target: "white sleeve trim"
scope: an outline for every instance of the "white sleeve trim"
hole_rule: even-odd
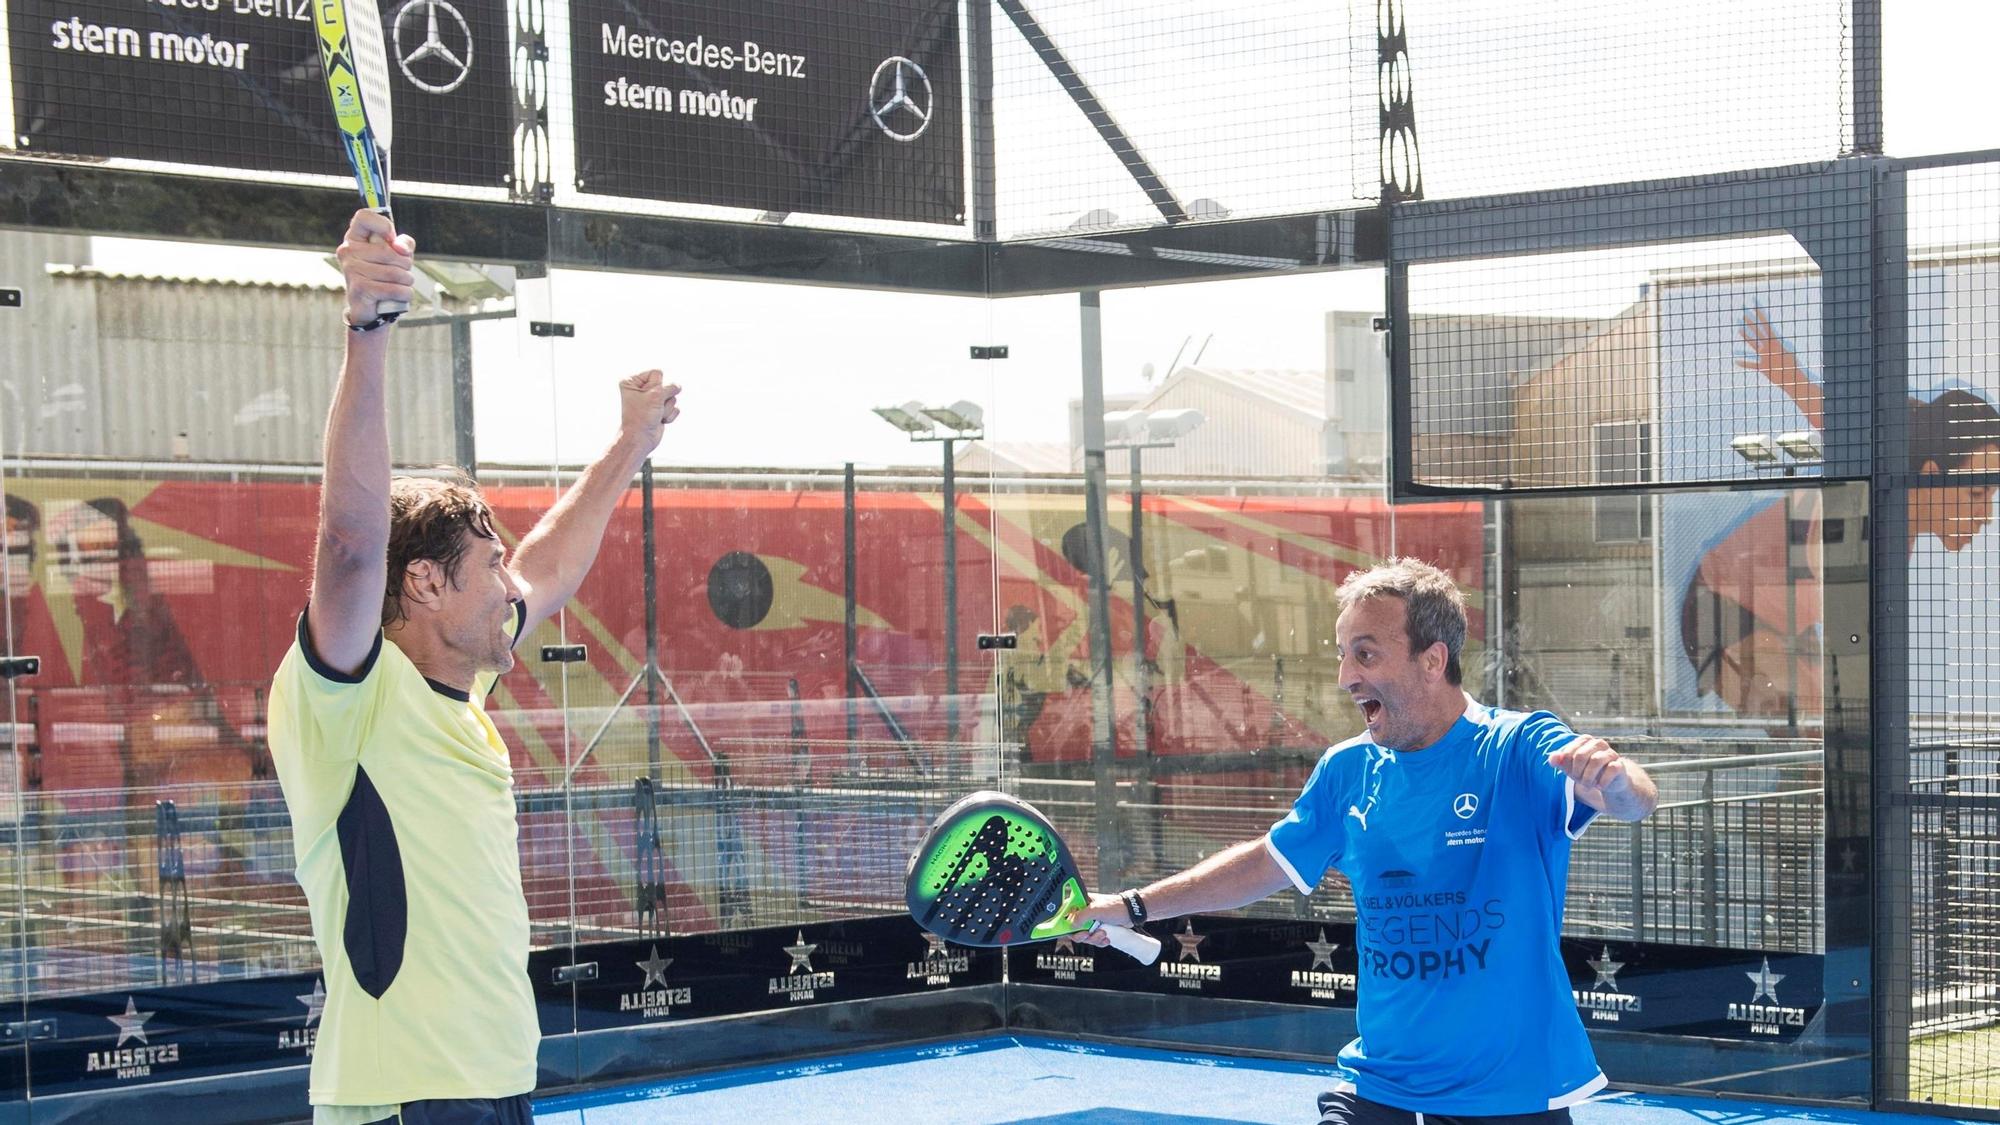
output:
[[[1575,819],[1577,803],[1574,778],[1565,777],[1565,796],[1563,830],[1570,840],[1577,840],[1601,814],[1601,810],[1593,810],[1591,816],[1572,831],[1571,827]]]
[[[1547,1107],[1551,1111],[1569,1107],[1585,1100],[1608,1085],[1608,1078],[1600,1071],[1595,1077],[1581,1086],[1565,1094],[1549,1099]]]
[[[1265,849],[1280,867],[1293,885],[1301,894],[1309,896],[1316,890],[1315,885],[1307,883],[1277,847],[1268,831],[1263,839]]]

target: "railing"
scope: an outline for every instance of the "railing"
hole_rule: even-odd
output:
[[[716,751],[732,763],[729,786],[683,764],[642,786],[643,766],[604,771],[585,786],[525,785],[518,794],[523,874],[536,945],[806,923],[901,911],[906,857],[930,819],[960,793],[911,774],[903,755],[914,749],[938,775],[1016,790],[1054,817],[1094,882],[1098,840],[1093,781],[1014,777],[1016,749],[1001,745],[868,743],[853,758],[845,741],[813,745],[785,738],[717,742]],[[8,946],[0,955],[0,1000],[303,971],[317,964],[305,902],[292,876],[291,830],[276,783],[26,794],[18,826],[0,832],[0,917]],[[1823,947],[1820,766],[1818,750],[1777,749],[1769,753],[1664,761],[1651,767],[1666,796],[1658,813],[1639,826],[1602,822],[1582,836],[1573,857],[1567,931],[1575,936],[1807,952]],[[1144,879],[1180,869],[1233,842],[1254,837],[1285,813],[1297,790],[1292,784],[1216,784],[1226,776],[1171,776],[1118,782],[1114,832],[1127,846],[1131,877]],[[1351,903],[1336,875],[1309,898],[1283,894],[1251,909],[1263,915],[1351,919]]]

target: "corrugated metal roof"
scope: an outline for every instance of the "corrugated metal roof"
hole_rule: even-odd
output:
[[[1071,447],[1066,442],[981,442],[968,443],[959,454],[956,462],[958,470],[980,472],[1009,470],[1031,473],[1068,473],[1074,469]]]
[[[87,260],[87,238],[26,232],[0,233],[0,275],[17,277],[23,290],[23,307],[0,338],[0,446],[6,456],[309,464],[319,460],[322,432],[345,341],[339,326],[339,276],[327,270],[329,282],[248,283],[64,264]],[[392,457],[405,465],[447,462],[456,454],[450,334],[424,331],[399,340],[388,408]]]
[[[102,280],[187,285],[200,285],[235,288],[264,289],[300,292],[341,292],[345,286],[336,278],[315,284],[242,280],[190,274],[178,275],[107,270],[92,266],[57,263],[48,263],[45,268],[49,276],[81,280]]]
[[[1171,375],[1140,409],[1149,409],[1167,395],[1180,382],[1192,379],[1209,381],[1266,400],[1272,404],[1320,422],[1327,421],[1326,377],[1323,371],[1294,369],[1210,369],[1182,367]]]

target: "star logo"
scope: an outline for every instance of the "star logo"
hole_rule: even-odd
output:
[[[1065,935],[1056,939],[1055,950],[1057,954],[1074,954],[1078,953],[1073,936]]]
[[[926,942],[925,960],[943,959],[949,956],[948,948],[944,939],[934,934],[925,933],[924,937]]]
[[[1454,800],[1452,806],[1453,812],[1461,819],[1470,819],[1478,811],[1479,801],[1477,795],[1468,792],[1459,794]]]
[[[474,45],[469,25],[457,8],[444,0],[411,0],[396,14],[393,32],[394,44],[399,67],[413,86],[433,94],[447,94],[458,88],[469,75],[473,61]]]
[[[1324,966],[1327,970],[1332,971],[1331,956],[1339,947],[1337,943],[1328,943],[1323,926],[1319,930],[1319,940],[1305,942],[1306,947],[1313,953],[1313,959],[1308,971]]]
[[[1751,1003],[1756,1003],[1759,999],[1768,997],[1773,1005],[1780,1003],[1775,991],[1777,984],[1785,978],[1786,974],[1775,974],[1770,971],[1768,957],[1764,957],[1760,972],[1744,973],[1756,987]]]
[[[1201,962],[1197,947],[1206,937],[1193,932],[1191,918],[1185,924],[1183,932],[1173,935],[1180,946],[1179,960]]]
[[[124,1013],[105,1017],[118,1028],[118,1036],[115,1047],[121,1047],[129,1040],[135,1038],[143,1045],[148,1045],[148,1035],[144,1025],[155,1013],[151,1011],[138,1012],[133,996],[128,995],[128,1002]]]
[[[669,987],[664,972],[673,959],[660,957],[656,943],[650,947],[648,959],[634,963],[644,974],[642,990],[650,989],[656,985],[661,989]]]
[[[294,996],[297,1000],[306,1006],[305,1026],[309,1027],[321,1018],[327,997],[323,985],[323,977],[316,980],[312,993]]]
[[[872,118],[884,134],[899,142],[914,141],[928,129],[934,102],[933,88],[924,70],[912,60],[902,56],[891,56],[877,67],[870,84],[869,109]]]
[[[1585,962],[1597,975],[1591,989],[1608,988],[1615,991],[1617,987],[1616,975],[1623,968],[1625,963],[1612,960],[1607,946],[1603,946],[1599,959]]]
[[[817,943],[804,943],[802,929],[797,934],[794,945],[783,948],[791,959],[790,972],[803,971],[809,973],[813,971],[809,958],[817,948]]]

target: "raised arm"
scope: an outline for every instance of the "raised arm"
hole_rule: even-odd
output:
[[[518,547],[510,566],[526,602],[526,616],[522,636],[557,611],[574,594],[593,564],[611,515],[634,474],[660,442],[665,426],[678,416],[677,396],[681,387],[665,382],[662,373],[654,369],[620,381],[621,419],[618,437],[539,522]]]
[[[1739,335],[1749,352],[1749,356],[1737,359],[1737,366],[1758,373],[1789,397],[1804,415],[1809,425],[1816,430],[1823,430],[1823,388],[1806,374],[1787,343],[1775,330],[1762,309],[1754,307],[1745,313]]]
[[[1571,743],[1549,754],[1548,762],[1573,780],[1576,799],[1617,820],[1636,821],[1645,818],[1658,806],[1658,792],[1655,783],[1637,762],[1622,756],[1603,739],[1579,734]]]
[[[353,673],[366,661],[380,631],[390,525],[389,503],[390,471],[384,384],[391,326],[364,332],[346,331],[345,358],[328,417],[324,441],[324,474],[308,616],[315,657],[338,673]],[[346,322],[351,325],[371,322],[378,300],[410,301],[414,246],[410,237],[397,235],[389,220],[368,210],[357,211],[336,254],[346,280]]]

